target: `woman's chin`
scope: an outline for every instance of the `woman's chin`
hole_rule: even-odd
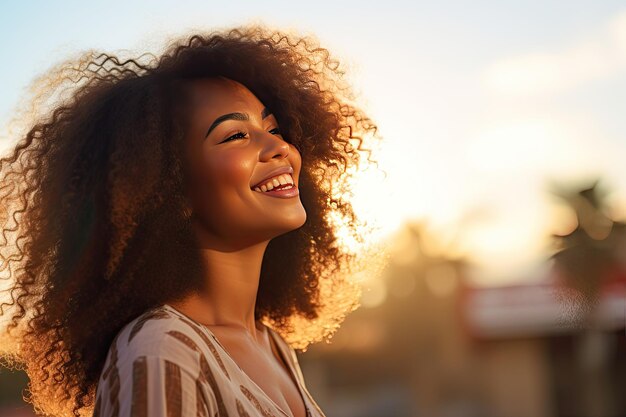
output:
[[[273,229],[275,230],[274,237],[296,230],[302,227],[306,222],[306,213],[303,208],[289,216],[286,215],[279,219],[276,219],[274,223],[275,227]]]

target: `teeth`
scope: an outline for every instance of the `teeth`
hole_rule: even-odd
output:
[[[295,185],[293,179],[290,174],[282,174],[271,179],[266,183],[260,186],[257,186],[253,189],[258,192],[266,192],[271,190],[276,187],[283,185],[290,184],[292,189]]]

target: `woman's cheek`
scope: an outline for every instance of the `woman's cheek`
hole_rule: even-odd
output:
[[[254,161],[244,153],[236,150],[230,150],[219,153],[213,153],[206,158],[207,162],[206,176],[210,178],[208,182],[214,187],[220,189],[224,189],[225,187],[238,188],[245,185],[249,187],[251,180],[251,174],[254,170]]]

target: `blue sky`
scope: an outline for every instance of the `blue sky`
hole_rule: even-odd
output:
[[[626,154],[626,118],[622,116],[626,94],[626,4],[622,1],[503,1],[495,2],[343,1],[291,2],[137,1],[89,2],[67,1],[4,1],[0,3],[0,52],[4,58],[0,67],[0,124],[5,124],[30,81],[58,61],[81,49],[151,51],[156,53],[166,36],[240,24],[253,20],[316,35],[333,54],[349,66],[353,83],[362,96],[362,103],[378,123],[388,144],[379,156],[390,175],[388,183],[372,197],[373,178],[361,183],[361,210],[380,220],[389,234],[404,219],[427,218],[443,241],[462,229],[458,251],[472,255],[484,266],[479,275],[484,282],[506,282],[530,273],[546,253],[546,235],[556,227],[567,227],[567,214],[546,196],[545,184],[548,179],[571,184],[601,174],[614,192],[612,199],[622,215],[626,210],[626,170],[620,156]],[[488,207],[488,213],[467,223],[468,215]],[[4,136],[0,148],[11,145]]]

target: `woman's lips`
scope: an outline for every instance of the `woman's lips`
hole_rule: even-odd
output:
[[[285,186],[281,186],[265,192],[260,192],[252,190],[253,192],[273,197],[280,198],[292,198],[298,196],[299,192],[298,188],[295,184],[289,188],[282,188]]]
[[[288,175],[292,180],[293,182],[293,169],[290,165],[285,167],[279,168],[269,173],[267,177],[263,180],[259,182],[251,187],[253,189],[269,181],[275,177],[278,177],[282,175]]]

